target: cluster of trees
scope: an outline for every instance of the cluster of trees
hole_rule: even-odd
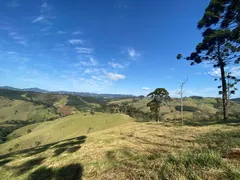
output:
[[[237,89],[235,86],[240,80],[235,77],[231,72],[227,72],[227,66],[233,66],[240,63],[240,58],[240,5],[239,0],[211,0],[202,18],[198,23],[198,29],[203,30],[202,36],[203,40],[196,46],[196,50],[190,54],[191,55],[183,58],[191,62],[191,65],[198,64],[205,62],[212,63],[214,68],[219,68],[221,73],[220,77],[215,78],[216,82],[218,80],[222,83],[217,87],[220,89],[219,93],[222,97],[223,120],[227,120],[229,116],[229,101],[232,94],[234,94]],[[183,55],[178,54],[176,59],[181,59]]]
[[[7,124],[11,126],[5,126],[0,124],[0,144],[6,142],[7,140],[7,136],[17,129],[21,128],[21,127],[36,123],[38,122],[36,121],[31,121],[15,120],[8,120],[3,123],[4,124],[6,125]]]
[[[113,104],[107,104],[109,105],[104,104],[97,108],[95,108],[95,111],[103,112],[108,113],[112,113],[110,114],[117,113],[121,113],[129,115],[129,116],[134,118],[138,120],[139,121],[148,121],[152,119],[152,114],[150,113],[146,113],[136,108],[132,105],[127,102],[123,102],[118,104],[117,103]]]

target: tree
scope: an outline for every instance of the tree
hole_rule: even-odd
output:
[[[196,46],[196,51],[189,56],[184,59],[192,61],[190,65],[199,64],[204,62],[208,62],[212,63],[214,68],[219,68],[221,73],[221,77],[217,79],[221,80],[221,86],[218,86],[222,89],[218,93],[222,95],[223,119],[228,120],[228,90],[226,78],[226,66],[236,64],[240,62],[239,51],[240,53],[240,45],[239,47],[240,39],[240,5],[239,0],[211,0],[210,4],[208,5],[202,18],[198,23],[198,28],[204,30],[202,34],[203,38],[202,42]],[[181,59],[183,55],[178,54],[176,59]],[[233,90],[229,93],[235,93],[235,90]]]
[[[161,106],[166,102],[170,100],[170,97],[168,91],[164,88],[158,88],[156,89],[152,92],[147,95],[147,96],[152,98],[152,102],[151,100],[147,105],[149,108],[150,106],[150,111],[154,113],[156,121],[159,121],[161,113]]]
[[[183,114],[183,95],[184,93],[183,88],[186,83],[187,83],[188,79],[187,77],[187,79],[183,81],[180,85],[180,91],[179,91],[181,106],[181,113],[182,125],[183,123],[183,117],[184,119]]]

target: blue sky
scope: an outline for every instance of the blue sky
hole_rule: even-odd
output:
[[[0,11],[0,86],[6,85],[20,88],[35,87],[50,90],[63,90],[85,92],[134,94],[135,95],[146,94],[158,87],[164,87],[175,97],[181,82],[188,77],[188,81],[185,87],[186,96],[194,95],[217,96],[217,88],[218,84],[206,72],[217,76],[219,71],[206,64],[192,67],[189,62],[176,60],[176,54],[181,53],[187,55],[193,51],[196,45],[201,39],[201,32],[196,28],[198,20],[202,17],[205,8],[210,0],[171,0],[167,1],[151,0],[106,0],[102,1],[90,0],[50,0],[46,1],[38,0],[1,0]],[[235,66],[234,73],[239,76],[240,68]]]

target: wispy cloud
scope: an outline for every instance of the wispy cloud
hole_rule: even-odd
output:
[[[106,73],[106,76],[110,79],[114,81],[118,81],[119,80],[124,79],[127,77],[125,75],[114,73]]]
[[[128,56],[133,60],[137,59],[136,58],[141,56],[141,53],[137,52],[134,48],[128,48],[127,53],[128,51]]]
[[[46,18],[42,15],[41,15],[37,17],[31,22],[35,23],[41,21],[42,21]]]
[[[23,36],[16,32],[10,32],[8,33],[9,35],[10,36],[15,40],[17,41],[15,42],[24,46],[28,46],[28,42]]]
[[[82,64],[84,66],[96,66],[98,64],[96,60],[91,57],[90,56],[90,60],[88,62],[84,61],[81,61],[80,64]]]
[[[124,68],[124,66],[118,63],[112,62],[108,62],[109,65],[113,68]]]
[[[20,7],[22,5],[17,1],[19,0],[12,0],[11,2],[7,4],[8,6],[13,8]]]
[[[53,7],[51,6],[46,2],[44,2],[40,7],[40,15],[36,17],[36,18],[32,20],[32,23],[43,23],[47,25],[48,26],[47,29],[51,29],[49,28],[53,25],[52,24],[51,20],[56,18],[55,17],[54,15],[53,17],[53,11],[52,13]]]
[[[77,35],[83,33],[80,31],[76,31],[71,34],[73,35]]]
[[[59,31],[56,33],[61,34],[65,34],[67,33],[63,31]]]
[[[80,39],[69,39],[68,42],[73,45],[75,45],[79,44],[84,45],[83,41]]]
[[[92,53],[93,49],[89,48],[80,47],[76,47],[75,49],[77,53],[82,54],[88,54]]]
[[[148,91],[152,89],[148,87],[142,87],[142,90]]]
[[[26,41],[22,40],[23,41],[17,41],[17,43],[23,45],[24,46],[28,46],[28,43]]]

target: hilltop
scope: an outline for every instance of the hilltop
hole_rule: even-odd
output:
[[[157,123],[145,123],[129,122],[127,124],[100,131],[87,134],[73,134],[66,139],[20,151],[18,151],[0,156],[0,177],[4,179],[14,179],[19,180],[28,179],[32,180],[61,179],[72,179],[72,180],[85,179],[176,179],[240,179],[240,173],[239,154],[234,154],[233,148],[240,147],[239,127],[239,123],[217,124],[213,122],[210,126],[206,124],[190,126],[186,124],[182,126],[176,123],[167,122]]]

